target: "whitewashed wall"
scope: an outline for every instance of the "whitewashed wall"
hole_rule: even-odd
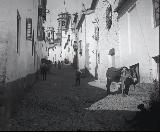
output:
[[[154,28],[153,15],[153,8],[152,1],[150,0],[138,0],[135,6],[131,11],[127,12],[119,18],[120,34],[120,41],[121,61],[121,65],[125,65],[130,66],[134,64],[139,63],[140,67],[140,81],[143,82],[151,82],[154,76],[155,79],[156,75],[156,65],[152,58],[153,57],[158,55],[159,53],[159,27]]]
[[[0,25],[3,23],[1,23],[3,20],[5,26],[5,30],[3,27],[3,32],[0,32],[0,36],[4,36],[3,40],[7,41],[6,47],[7,51],[6,74],[6,82],[10,82],[22,77],[24,77],[29,74],[36,72],[37,68],[39,67],[37,63],[39,63],[39,61],[42,55],[42,48],[40,44],[37,40],[37,34],[38,4],[38,0],[1,0],[0,9],[1,14],[0,17]],[[26,40],[26,18],[32,18],[32,29],[34,29],[34,34],[37,47],[36,46],[37,53],[36,57],[32,56],[32,41],[30,41]],[[18,55],[16,50],[17,48],[17,8],[19,12],[21,17],[21,28],[20,47],[20,51]],[[2,45],[1,42],[0,45]]]

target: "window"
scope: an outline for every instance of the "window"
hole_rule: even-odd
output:
[[[26,21],[26,40],[32,40],[32,19],[31,18],[27,18]]]
[[[106,12],[106,26],[108,30],[111,28],[112,22],[112,9],[111,5],[107,7]]]
[[[159,26],[159,3],[160,5],[159,0],[153,0],[153,7],[154,19],[154,23],[155,27]]]
[[[82,40],[80,40],[79,43],[80,49],[79,53],[82,57]]]
[[[95,27],[95,35],[94,36],[96,41],[100,40],[99,39],[99,27]]]
[[[43,23],[43,14],[42,16],[43,12],[43,8],[40,8],[39,6],[38,11],[38,18],[37,31],[37,38],[39,41],[43,41],[44,40],[45,42],[45,37]]]
[[[98,64],[100,64],[100,53],[98,53]]]
[[[65,26],[65,21],[62,21],[62,26]]]
[[[50,32],[48,32],[48,37],[50,37]]]
[[[82,32],[82,24],[81,26],[81,34]]]
[[[68,37],[67,41],[70,41],[70,35],[68,35]]]
[[[20,42],[21,28],[21,17],[18,10],[17,11],[17,53],[20,53]]]

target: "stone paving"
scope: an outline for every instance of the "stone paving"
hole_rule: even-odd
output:
[[[26,95],[24,99],[18,107],[18,110],[15,114],[10,120],[7,130],[14,131],[49,131],[47,130],[56,131],[79,131],[83,130],[94,131],[102,131],[117,130],[121,131],[130,130],[136,130],[136,128],[130,128],[132,127],[124,122],[124,116],[128,118],[133,118],[137,110],[136,106],[139,102],[133,97],[123,97],[120,95],[107,95],[106,90],[104,89],[89,85],[90,80],[87,78],[82,78],[80,86],[74,86],[75,82],[74,78],[75,72],[71,66],[65,66],[60,70],[52,67],[51,73],[48,74],[46,81],[42,81],[41,76],[39,76],[39,81],[35,84],[30,92]]]

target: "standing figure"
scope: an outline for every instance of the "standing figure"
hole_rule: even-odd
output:
[[[63,61],[61,61],[61,66],[63,69]]]
[[[122,90],[122,95],[124,95],[125,83],[124,83],[126,79],[127,72],[127,68],[125,67],[124,66],[121,72],[121,78],[120,78]]]
[[[58,69],[61,69],[61,64],[59,60],[58,63]]]
[[[80,85],[81,74],[82,74],[80,70],[76,70],[76,76],[75,80],[76,78],[75,82],[76,80],[76,85]]]
[[[57,68],[57,61],[55,61],[55,62],[54,65],[55,63],[55,68]]]
[[[43,81],[44,80],[46,80],[47,74],[47,64],[43,63],[42,63],[40,67],[42,76]]]
[[[123,93],[126,95],[128,95],[129,90],[130,86],[134,84],[134,81],[130,73],[130,71],[127,71],[126,77],[124,82],[124,86],[125,90],[124,88]]]

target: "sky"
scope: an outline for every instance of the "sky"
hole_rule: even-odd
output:
[[[85,5],[86,10],[88,8],[90,8],[92,0],[52,0],[47,0],[47,9],[51,10],[50,11],[50,14],[47,13],[47,20],[46,25],[49,26],[53,26],[55,29],[56,32],[57,30],[58,21],[57,23],[58,14],[61,12],[64,12],[65,11],[65,7],[68,12],[72,14],[76,12],[80,12],[82,8],[82,3],[86,4]],[[64,5],[64,1],[65,1],[65,6]]]

